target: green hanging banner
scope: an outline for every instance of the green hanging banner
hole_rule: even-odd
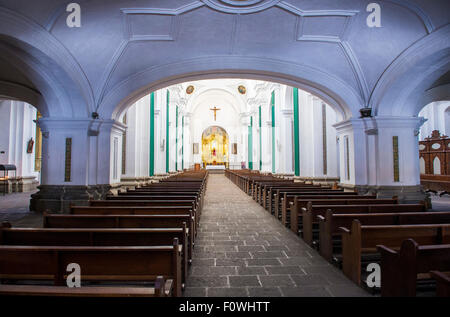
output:
[[[177,105],[176,107],[176,140],[175,157],[175,171],[178,171],[178,111],[179,107]]]
[[[276,164],[275,165],[276,153],[275,134],[275,93],[273,90],[271,100],[271,113],[272,133],[272,173],[274,173],[276,172],[275,168]]]
[[[170,142],[169,133],[170,111],[169,113],[170,93],[168,89],[167,92],[166,111],[166,173],[169,173],[170,169],[169,162],[169,146]]]
[[[299,130],[299,111],[298,92],[298,88],[294,88],[293,90],[294,112],[294,143],[295,165],[295,176],[300,176],[300,157]]]
[[[184,128],[185,118],[183,115],[182,120],[182,143],[181,147],[182,163],[182,170],[184,170]]]
[[[155,143],[155,137],[154,130],[155,132],[154,123],[154,112],[155,102],[154,93],[151,93],[150,98],[150,141],[149,162],[149,176],[154,176],[154,157],[155,151],[154,153]]]
[[[259,108],[259,169],[261,172],[262,168],[262,119],[261,114],[262,116],[261,107],[260,105]]]
[[[250,117],[250,125],[248,128],[248,167],[251,171],[253,168],[253,117]]]

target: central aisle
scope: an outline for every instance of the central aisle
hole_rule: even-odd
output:
[[[224,176],[217,174],[210,174],[192,264],[186,287],[185,296],[206,296],[210,297],[247,296],[263,297],[268,296],[370,296],[369,294],[351,282],[337,269],[324,260],[317,252],[305,244],[302,240],[289,230]]]

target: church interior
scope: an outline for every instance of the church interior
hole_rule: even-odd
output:
[[[0,296],[34,297],[276,297],[450,297],[450,2],[443,0],[318,1],[292,0],[113,1],[100,0],[72,2],[44,0],[35,2],[0,0],[0,239]]]

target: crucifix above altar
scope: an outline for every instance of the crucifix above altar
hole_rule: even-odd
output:
[[[216,121],[217,110],[218,111],[222,109],[216,107],[216,106],[213,108],[209,110],[214,111],[214,121]]]

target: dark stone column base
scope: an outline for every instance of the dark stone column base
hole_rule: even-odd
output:
[[[296,176],[295,178],[294,176],[294,181],[306,182],[308,185],[308,183],[316,185],[327,185],[331,186],[335,184],[335,183],[339,183],[340,179],[341,178],[335,177],[312,177]]]
[[[378,198],[392,198],[393,196],[397,196],[400,203],[416,203],[424,201],[428,208],[432,207],[430,198],[429,194],[424,191],[422,186],[379,186],[359,185],[339,184],[339,187],[350,190],[356,190],[360,194],[364,195],[373,194],[377,195]]]
[[[54,185],[43,185],[38,186],[39,192],[31,196],[30,205],[30,211],[41,212],[47,211],[55,213],[68,213],[70,209],[71,204],[80,206],[87,205],[90,199],[95,200],[104,199],[107,194],[111,194],[111,185],[74,186]]]

